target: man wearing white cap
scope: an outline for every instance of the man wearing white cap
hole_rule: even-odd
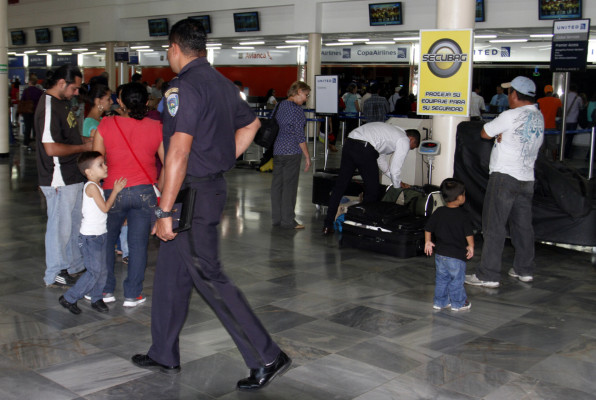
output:
[[[483,244],[481,261],[475,275],[466,275],[466,284],[494,288],[499,286],[502,253],[508,227],[515,254],[512,267],[509,271],[509,275],[523,282],[533,281],[534,263],[534,233],[532,223],[532,202],[534,182],[534,164],[544,137],[544,120],[542,114],[535,105],[536,86],[533,81],[526,77],[518,76],[510,82],[501,85],[508,90],[509,110],[505,111],[492,121],[484,125],[481,135],[484,139],[495,139],[489,165],[490,174],[484,201],[482,217]]]

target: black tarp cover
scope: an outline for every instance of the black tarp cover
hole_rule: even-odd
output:
[[[536,184],[533,205],[533,223],[536,240],[584,246],[596,246],[596,202],[594,198],[593,182],[584,179],[576,170],[557,163],[551,163],[540,156],[535,165]],[[469,213],[476,229],[481,230],[482,206],[489,174],[488,168],[493,141],[480,138],[483,123],[471,121],[459,123],[457,130],[454,176],[464,182],[466,187],[466,201],[465,206]]]

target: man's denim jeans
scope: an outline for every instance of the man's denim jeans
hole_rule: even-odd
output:
[[[455,258],[435,254],[436,274],[436,283],[433,304],[443,308],[450,304],[454,308],[460,308],[464,305],[467,298],[464,286],[466,267],[466,262]]]
[[[129,261],[127,269],[128,273],[123,285],[125,298],[136,298],[141,294],[147,261],[147,250],[149,237],[154,209],[157,203],[157,199],[152,185],[139,185],[131,187],[127,187],[119,193],[113,206],[108,212],[107,227],[108,234],[106,263],[107,267],[107,281],[104,289],[104,293],[114,293],[116,282],[114,271],[115,248],[123,223],[127,219],[128,231]],[[112,190],[105,190],[106,199],[110,196]]]
[[[534,181],[520,181],[506,174],[494,172],[490,175],[483,206],[482,222],[483,230],[483,244],[481,262],[476,273],[478,279],[485,281],[499,282],[500,278],[501,266],[501,259],[508,228],[515,254],[513,262],[513,267],[517,274],[525,276],[533,276],[534,268],[534,233],[532,223],[532,202],[534,187]]]
[[[100,235],[79,235],[79,246],[83,255],[84,263],[86,271],[78,280],[75,285],[64,294],[65,299],[70,303],[74,303],[83,297],[84,295],[89,294],[93,303],[103,299],[103,289],[105,284],[107,273],[106,267],[107,243],[107,233]]]
[[[67,269],[70,274],[83,270],[83,259],[78,246],[78,239],[82,217],[82,208],[83,182],[59,187],[42,186],[41,189],[46,199],[48,220],[45,239],[46,265],[44,280],[47,285],[54,283],[55,278],[63,269]]]

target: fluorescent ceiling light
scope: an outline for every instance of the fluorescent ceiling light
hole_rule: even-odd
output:
[[[141,49],[137,49],[138,52],[152,52],[155,50],[148,48],[145,48]]]
[[[62,52],[58,53],[58,55],[72,55],[72,53],[68,52]]]
[[[48,56],[51,54],[47,53],[40,53],[36,54],[36,56]]]
[[[60,49],[49,49],[46,51],[51,52],[61,52],[64,50]]]
[[[517,43],[528,42],[528,39],[499,39],[497,40],[491,40],[488,42],[493,43]]]
[[[38,53],[38,50],[27,50],[23,52],[26,54],[31,54]]]
[[[254,47],[248,46],[233,46],[232,49],[239,50],[254,50]]]
[[[80,54],[84,55],[94,55],[98,53],[96,52],[84,52]]]
[[[325,46],[350,46],[354,44],[351,42],[341,42],[339,43],[326,43]]]
[[[367,42],[371,40],[367,38],[356,38],[354,39],[338,39],[338,42]]]
[[[531,34],[530,37],[533,38],[548,38],[553,37],[553,34]]]
[[[88,51],[88,48],[75,48],[71,50],[74,51],[79,51],[83,52]]]
[[[144,46],[132,46],[129,48],[135,50],[142,49],[147,49],[151,47],[147,45],[142,45]]]
[[[217,46],[213,46],[215,47],[208,47],[207,50],[221,50],[221,47]]]
[[[298,39],[296,40],[285,40],[286,43],[293,43],[298,44],[303,43],[307,43],[310,41],[306,39]]]
[[[364,44],[369,45],[386,45],[395,44],[395,42],[393,41],[369,41]]]
[[[106,51],[106,47],[101,47],[100,50],[102,51]]]
[[[207,43],[206,45],[207,47],[214,46],[218,47],[222,46],[222,43]]]
[[[488,35],[474,35],[474,38],[477,39],[496,39],[497,37],[497,35],[490,35],[486,34]]]
[[[298,48],[301,46],[297,45],[283,45],[281,46],[277,46],[274,48],[279,49],[285,49],[294,48]]]
[[[18,53],[14,52],[9,52],[6,54],[11,55],[15,55]]]
[[[24,56],[27,54],[21,53],[15,53],[15,56]]]
[[[253,41],[251,42],[239,42],[239,45],[242,46],[262,45],[266,44],[265,43],[265,41]]]
[[[417,36],[413,37],[396,37],[392,39],[395,41],[418,41],[419,39],[419,37]]]
[[[169,45],[163,45],[160,47],[165,48],[169,48]]]

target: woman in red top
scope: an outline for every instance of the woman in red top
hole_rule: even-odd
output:
[[[108,213],[107,226],[107,278],[104,290],[104,302],[115,302],[114,292],[116,284],[114,272],[115,246],[123,223],[127,219],[129,253],[128,274],[123,284],[124,290],[124,307],[132,307],[142,303],[146,300],[142,292],[147,256],[147,249],[152,219],[157,200],[153,185],[157,181],[156,153],[163,164],[164,152],[162,137],[162,124],[158,121],[146,118],[148,95],[144,86],[139,83],[130,83],[123,86],[118,102],[123,111],[122,116],[104,117],[97,128],[92,148],[104,154],[108,168],[108,176],[104,181],[105,196],[109,197],[116,178],[123,177],[127,179],[127,186],[119,193],[113,206]]]

